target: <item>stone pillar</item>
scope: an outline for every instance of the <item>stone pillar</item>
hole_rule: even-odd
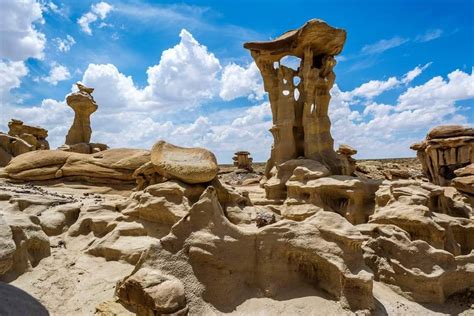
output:
[[[250,153],[246,151],[239,151],[234,154],[235,156],[233,157],[234,165],[235,166],[239,169],[244,169],[250,172],[254,171],[253,170],[252,165],[253,158],[249,157]]]
[[[66,99],[67,104],[74,110],[75,114],[73,123],[66,137],[66,145],[73,145],[81,143],[90,143],[91,136],[92,132],[90,124],[90,116],[97,110],[98,106],[95,102],[91,94],[94,89],[86,87],[79,83],[76,83],[80,91],[69,94]]]

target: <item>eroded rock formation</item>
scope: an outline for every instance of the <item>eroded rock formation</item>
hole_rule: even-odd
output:
[[[229,186],[219,178],[216,157],[204,148],[183,148],[159,140],[151,150],[117,149],[90,154],[52,150],[29,152],[14,158],[1,173],[9,179],[0,179],[0,280],[15,283],[36,293],[55,314],[116,315],[134,313],[141,315],[189,315],[232,313],[302,314],[306,304],[317,301],[307,315],[321,308],[319,301],[332,307],[321,312],[330,315],[352,313],[392,314],[385,307],[403,300],[443,304],[453,295],[471,295],[474,284],[474,219],[472,187],[473,167],[463,159],[472,152],[471,131],[454,127],[433,129],[425,143],[419,146],[422,160],[434,151],[443,158],[435,169],[425,164],[425,170],[438,172],[446,180],[446,169],[454,175],[452,180],[437,184],[422,179],[394,180],[404,172],[385,174],[382,162],[373,166],[380,174],[372,179],[356,175],[354,160],[355,149],[343,144],[334,152],[327,114],[330,88],[334,80],[334,57],[342,48],[346,33],[317,20],[312,20],[298,30],[288,32],[273,42],[246,43],[262,72],[272,105],[275,143],[267,167],[263,190],[258,184]],[[287,55],[300,57],[302,61],[298,70],[272,64]],[[439,309],[441,305],[427,305],[423,309],[402,310],[406,314],[426,314]],[[79,98],[91,99],[92,88],[80,87]],[[16,183],[54,179],[54,186]],[[264,302],[259,308],[241,311],[242,305]],[[382,283],[390,285],[384,298],[380,297]],[[71,146],[91,148],[89,140]],[[467,310],[472,304],[468,302],[455,312]],[[279,304],[295,308],[272,309]],[[389,169],[402,170],[394,163]],[[292,83],[296,75],[301,83]]]
[[[276,173],[271,171],[286,162],[302,157],[316,161],[324,165],[333,174],[344,174],[349,175],[354,171],[349,168],[346,157],[335,152],[333,146],[333,139],[330,132],[330,123],[328,112],[330,97],[330,90],[334,84],[335,76],[333,69],[336,63],[334,56],[341,52],[346,38],[346,31],[332,27],[320,20],[310,20],[299,29],[286,32],[276,39],[268,42],[249,42],[244,44],[245,48],[249,49],[263,77],[265,91],[268,92],[273,118],[273,126],[270,130],[275,138],[270,157],[267,164],[265,177],[270,178]],[[300,58],[300,64],[297,70],[284,66],[281,61],[285,56],[294,56]],[[279,195],[285,195],[283,190]]]
[[[436,127],[430,130],[425,140],[419,143],[413,144],[411,148],[417,151],[417,155],[422,165],[423,170],[429,180],[438,185],[447,185],[456,176],[454,172],[455,170],[466,166],[474,162],[474,128],[457,125],[447,125]]]
[[[19,137],[27,142],[33,146],[34,150],[45,150],[49,149],[49,144],[46,139],[48,135],[48,131],[45,129],[40,127],[32,126],[24,124],[21,120],[12,119],[8,124],[9,128],[8,134],[11,136]]]
[[[250,157],[250,153],[247,151],[239,151],[234,154],[233,161],[235,162],[233,163],[238,169],[247,170],[248,172],[252,172],[253,171],[252,164],[253,158]]]
[[[151,162],[158,173],[167,178],[171,179],[175,178],[187,183],[193,184],[200,183],[204,183],[212,181],[217,175],[218,168],[216,159],[213,153],[203,148],[184,148],[167,143],[164,141],[160,141],[154,145],[151,151]]]
[[[76,84],[79,90],[68,95],[67,94],[66,100],[67,104],[74,110],[74,121],[66,136],[65,145],[59,147],[60,150],[72,152],[88,154],[102,151],[108,149],[107,145],[99,143],[90,143],[92,132],[90,118],[90,116],[99,108],[92,95],[94,88],[89,88],[78,82]]]
[[[49,144],[46,138],[48,134],[47,130],[39,127],[30,126],[25,124],[20,120],[13,119],[8,123],[9,129],[8,135],[0,132],[0,167],[6,166],[7,164],[12,158],[30,151],[39,150],[45,150],[49,149]]]
[[[132,184],[136,182],[133,176],[135,170],[150,160],[150,152],[146,150],[130,149],[111,149],[90,155],[59,150],[51,150],[30,152],[14,158],[4,169],[10,179],[25,181],[52,180],[57,179],[81,181],[96,183],[101,183]]]
[[[75,114],[73,123],[66,137],[65,145],[73,145],[81,143],[90,143],[92,131],[90,121],[90,115],[97,110],[98,106],[91,94],[95,89],[86,87],[79,83],[76,83],[79,91],[69,94],[66,98],[67,104],[73,109]]]

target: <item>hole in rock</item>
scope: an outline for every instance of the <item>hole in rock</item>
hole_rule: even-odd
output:
[[[291,93],[290,92],[289,90],[283,90],[282,94],[283,92],[283,95],[287,96]]]
[[[311,113],[315,113],[314,112],[316,108],[314,104],[312,104],[310,109]]]
[[[294,97],[295,101],[298,101],[300,94],[298,89],[296,88],[295,87],[294,93]]]
[[[285,79],[283,79],[283,83],[286,84],[288,81]]]
[[[280,60],[280,64],[292,69],[296,71],[299,67],[301,63],[301,59],[295,56],[285,56]]]
[[[293,82],[294,86],[298,86],[301,81],[300,77],[296,76],[293,77]]]
[[[279,67],[280,63],[276,61],[273,63],[274,70],[275,69],[279,69]]]

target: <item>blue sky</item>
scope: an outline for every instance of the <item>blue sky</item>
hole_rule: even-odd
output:
[[[61,145],[72,121],[73,113],[64,103],[65,94],[70,93],[74,82],[81,81],[94,87],[99,109],[92,117],[94,141],[107,143],[112,146],[149,148],[156,140],[165,139],[179,145],[207,147],[216,153],[220,162],[229,162],[235,150],[250,150],[257,161],[267,160],[272,140],[268,130],[271,119],[267,99],[262,89],[260,76],[249,54],[241,45],[246,41],[271,39],[290,29],[297,28],[310,18],[319,18],[348,32],[347,40],[336,67],[336,84],[332,91],[331,114],[335,143],[347,143],[359,149],[358,158],[369,158],[413,156],[408,144],[422,138],[432,126],[449,123],[474,124],[474,79],[472,71],[474,64],[474,1],[210,1],[188,2],[156,1],[67,1],[1,0],[0,8],[6,18],[0,22],[0,53],[1,107],[0,130],[5,130],[7,121],[13,117],[47,128],[50,132],[49,140],[55,146]]]

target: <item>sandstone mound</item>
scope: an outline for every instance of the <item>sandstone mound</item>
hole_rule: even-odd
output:
[[[248,231],[232,224],[226,219],[217,197],[216,191],[212,186],[207,189],[189,211],[188,215],[172,227],[170,234],[151,246],[137,266],[133,274],[122,281],[117,288],[117,295],[124,302],[149,313],[178,312],[187,308],[191,314],[207,313],[207,302],[222,312],[229,311],[248,297],[264,295],[271,297],[290,287],[297,287],[305,279],[311,283],[318,284],[349,308],[356,309],[369,309],[373,307],[371,273],[366,270],[360,250],[364,237],[341,217],[337,214],[322,212],[302,223],[283,221],[266,227],[259,231]],[[167,297],[167,302],[175,302],[171,307],[163,304],[163,295]],[[235,261],[235,253],[239,253],[241,260]],[[173,290],[169,290],[165,283],[173,284]],[[285,236],[290,233],[290,240]]]
[[[216,159],[213,153],[203,148],[186,148],[180,147],[161,141],[154,145],[151,151],[151,161],[156,171],[164,177],[172,179],[178,179],[184,182],[192,184],[209,182],[214,179],[217,175],[218,168]]]
[[[30,152],[15,158],[4,168],[9,177],[16,180],[28,181],[61,179],[70,180],[83,180],[89,182],[116,183],[128,183],[132,184],[136,181],[133,176],[134,171],[150,160],[150,154],[148,150],[125,149],[110,149],[92,155],[68,152],[57,150],[40,151]]]

